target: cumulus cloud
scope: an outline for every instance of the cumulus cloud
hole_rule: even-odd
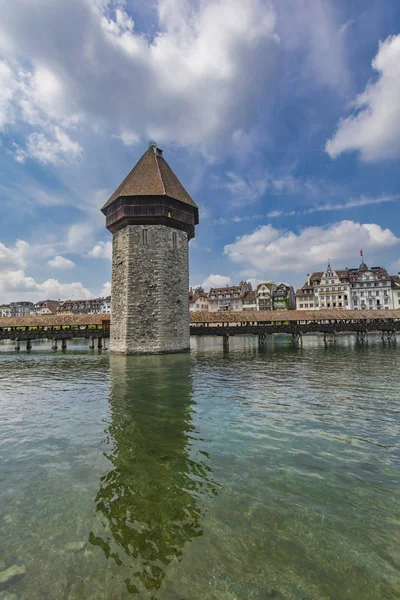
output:
[[[398,244],[400,240],[388,229],[384,229],[376,224],[363,224],[351,221],[342,221],[328,226],[314,226],[305,228],[297,234],[291,231],[274,228],[270,223],[257,229],[252,233],[238,237],[234,243],[225,246],[224,252],[232,261],[254,269],[261,275],[269,271],[277,272],[286,271],[304,271],[320,268],[330,259],[334,263],[343,267],[345,263],[352,263],[357,256],[360,248],[373,252],[381,251]]]
[[[202,289],[208,290],[213,287],[224,287],[228,285],[232,285],[232,281],[230,277],[217,274],[211,274],[205,279],[201,285]]]
[[[100,241],[88,252],[88,256],[94,258],[98,258],[112,260],[112,242],[110,241],[104,242]]]
[[[79,222],[70,226],[67,233],[67,247],[69,251],[78,253],[81,252],[85,252],[89,249],[93,242],[93,227],[90,223],[86,222]]]
[[[26,242],[18,239],[14,247],[8,247],[1,243],[0,244],[0,268],[4,269],[12,267],[26,267],[26,260],[30,253],[30,245]]]
[[[355,113],[349,117],[340,121],[337,130],[333,136],[326,144],[326,150],[332,159],[347,151],[359,151],[363,160],[368,161],[375,161],[400,157],[400,34],[388,38],[380,44],[378,52],[372,62],[372,68],[378,72],[378,79],[374,82],[369,82],[365,90],[354,101]]]
[[[0,101],[1,120],[9,126],[15,119],[33,129],[15,155],[19,161],[29,156],[45,163],[79,158],[82,152],[80,137],[82,128],[118,131],[123,144],[133,144],[140,138],[154,138],[161,143],[172,142],[204,148],[206,144],[231,139],[237,131],[248,132],[254,118],[254,111],[271,79],[277,60],[279,40],[276,34],[276,15],[270,5],[262,0],[207,0],[195,3],[188,0],[159,0],[155,5],[156,27],[151,33],[140,31],[127,11],[124,2],[72,0],[66,5],[62,0],[40,0],[40,11],[32,0],[0,0],[0,49],[10,60],[1,73],[5,84]]]
[[[53,260],[49,260],[47,264],[52,268],[67,269],[73,268],[76,266],[74,262],[60,255],[56,255]]]
[[[48,279],[40,283],[31,277],[26,275],[23,269],[15,271],[8,271],[0,272],[0,297],[2,302],[8,302],[21,300],[31,301],[35,302],[40,300],[49,299],[87,299],[94,296],[81,282],[61,283],[55,279]]]
[[[100,297],[106,297],[111,295],[111,282],[106,282],[101,289],[100,293]]]

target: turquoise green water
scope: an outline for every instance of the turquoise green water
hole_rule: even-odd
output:
[[[222,350],[220,341],[194,340],[193,354],[155,357],[116,357],[76,349],[55,355],[41,346],[31,353],[14,354],[2,345],[0,355],[0,572],[18,565],[26,572],[0,586],[0,598],[11,600],[114,600],[128,598],[183,600],[285,599],[296,600],[397,600],[400,596],[399,346],[383,346],[378,338],[362,349],[349,337],[326,349],[319,338],[307,339],[302,349],[293,348],[283,337],[260,353],[251,339],[235,339],[228,354]]]

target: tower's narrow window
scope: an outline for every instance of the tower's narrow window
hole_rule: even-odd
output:
[[[146,228],[142,230],[142,237],[143,245],[146,246],[148,245],[148,229]]]
[[[177,232],[173,231],[172,240],[174,250],[175,249],[177,248]]]

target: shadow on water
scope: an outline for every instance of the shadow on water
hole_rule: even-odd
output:
[[[105,454],[111,465],[110,471],[102,477],[96,499],[96,509],[106,520],[105,535],[90,533],[90,543],[102,548],[107,558],[113,559],[117,565],[128,567],[131,575],[124,580],[129,593],[137,594],[145,590],[155,594],[165,577],[167,565],[182,556],[184,545],[201,535],[202,500],[214,495],[216,491],[206,454],[193,451],[192,442],[197,436],[192,420],[195,404],[193,400],[189,355],[174,356],[134,357],[112,356],[110,360],[111,382],[110,412],[106,430],[106,444],[110,449]]]

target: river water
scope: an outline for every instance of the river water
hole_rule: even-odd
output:
[[[192,355],[125,357],[92,352],[77,345],[66,352],[55,354],[40,344],[30,353],[15,354],[3,344],[0,354],[0,572],[19,565],[20,575],[0,585],[0,597],[9,600],[112,600],[132,598],[178,600],[267,600],[396,600],[400,599],[399,403],[400,345],[384,346],[379,338],[371,338],[368,347],[357,347],[352,337],[341,337],[336,344],[325,348],[320,337],[306,339],[303,348],[295,348],[283,336],[260,352],[251,338],[233,339],[229,352],[223,351],[221,340],[193,340]]]

